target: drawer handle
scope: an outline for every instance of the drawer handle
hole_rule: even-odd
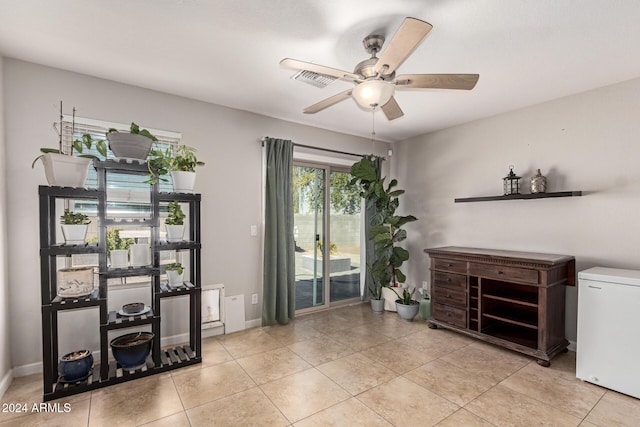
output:
[[[451,317],[452,315],[452,313],[451,312],[447,312],[447,317]]]
[[[451,294],[447,294],[446,296],[447,298],[451,298]]]
[[[504,272],[502,271],[498,271],[497,274],[500,275],[504,274]]]
[[[448,262],[447,267],[453,267],[453,266],[450,262],[449,264]]]
[[[445,281],[450,282],[453,280],[451,278],[446,278],[448,279]]]

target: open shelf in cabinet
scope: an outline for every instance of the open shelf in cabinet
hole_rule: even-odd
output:
[[[496,322],[482,329],[482,333],[510,342],[512,342],[533,349],[537,348],[538,344],[538,339],[537,341],[538,334],[535,329],[524,328],[517,325]]]

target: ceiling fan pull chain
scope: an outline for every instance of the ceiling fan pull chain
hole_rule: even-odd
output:
[[[372,110],[372,122],[371,141],[371,145],[372,143],[371,149],[372,153],[374,152],[374,148],[375,134],[376,136],[375,129],[375,113],[376,107],[373,107]]]

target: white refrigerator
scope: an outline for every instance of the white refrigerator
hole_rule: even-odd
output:
[[[578,315],[576,369],[577,378],[635,397],[640,399],[640,271],[595,267],[578,273]]]

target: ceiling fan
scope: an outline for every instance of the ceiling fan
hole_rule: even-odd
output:
[[[355,70],[351,72],[288,58],[283,59],[279,64],[283,67],[300,71],[293,78],[301,77],[312,84],[322,87],[337,79],[353,82],[356,86],[325,99],[306,108],[303,113],[313,114],[351,97],[361,106],[368,109],[380,107],[389,121],[405,115],[393,96],[396,89],[409,89],[422,88],[472,90],[479,79],[479,74],[410,74],[396,75],[396,69],[406,60],[432,29],[432,25],[416,18],[406,17],[403,22],[378,59],[376,54],[380,51],[385,40],[382,35],[369,35],[363,41],[364,47],[372,56],[356,65]]]

